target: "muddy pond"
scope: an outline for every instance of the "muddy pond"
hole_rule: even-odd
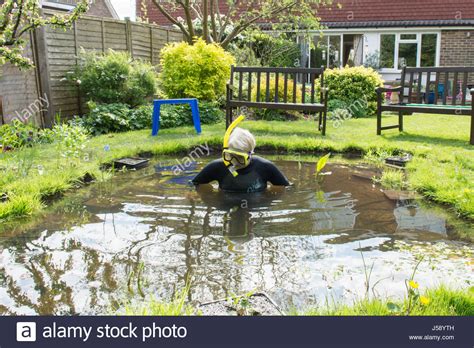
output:
[[[137,301],[149,295],[167,301],[190,280],[189,301],[195,304],[253,291],[263,291],[270,295],[283,310],[301,310],[313,306],[341,301],[349,303],[366,295],[366,270],[373,267],[369,280],[370,295],[386,298],[402,298],[405,293],[405,283],[421,255],[425,257],[415,276],[422,290],[442,283],[457,287],[473,285],[473,245],[455,240],[456,231],[474,228],[472,224],[458,220],[444,209],[419,200],[398,199],[396,194],[387,194],[371,180],[371,170],[355,163],[331,163],[325,169],[326,174],[315,180],[315,163],[290,161],[271,157],[294,184],[284,190],[269,189],[265,192],[249,195],[222,193],[214,187],[198,192],[187,183],[204,166],[206,161],[194,164],[178,175],[172,173],[173,159],[151,162],[149,168],[118,174],[109,182],[93,184],[70,193],[49,207],[41,217],[24,224],[0,227],[0,314],[111,314],[115,305],[126,300]]]

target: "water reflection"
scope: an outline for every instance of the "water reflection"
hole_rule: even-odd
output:
[[[327,170],[333,173],[317,181],[314,176],[314,165],[280,161],[279,165],[295,185],[283,190],[272,188],[266,192],[250,195],[226,194],[211,186],[203,187],[196,191],[186,184],[195,170],[177,177],[164,169],[155,174],[153,168],[134,173],[122,174],[105,189],[96,185],[71,196],[49,212],[39,224],[18,236],[11,235],[0,242],[0,313],[21,314],[73,314],[103,313],[109,311],[111,302],[128,297],[140,298],[139,278],[145,292],[159,298],[169,299],[190,278],[194,279],[188,299],[192,301],[206,301],[249,290],[265,290],[276,298],[283,307],[313,304],[328,299],[350,299],[363,292],[365,278],[359,250],[364,250],[367,262],[374,262],[373,280],[385,279],[374,289],[379,295],[397,296],[404,292],[403,280],[408,277],[416,260],[409,251],[400,251],[394,245],[395,240],[420,241],[430,244],[441,240],[448,241],[452,227],[448,226],[445,215],[420,207],[418,203],[389,200],[371,181],[356,175],[357,168],[341,165],[331,165]],[[458,284],[473,280],[469,259],[472,255],[472,248],[465,245],[465,253],[457,258],[445,258],[421,265],[419,273],[419,282],[428,285],[449,279]],[[449,241],[447,248],[458,250],[462,244]]]

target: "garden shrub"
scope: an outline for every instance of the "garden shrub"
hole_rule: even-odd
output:
[[[254,112],[256,119],[271,121],[280,121],[300,119],[302,118],[302,114],[296,111],[265,109],[255,109]],[[257,87],[253,86],[251,95],[252,101],[266,102],[266,79],[262,79],[260,86],[260,97],[257,101]],[[278,83],[279,86],[278,91],[278,97],[280,101],[284,101],[284,78],[279,76]],[[293,92],[294,84],[292,80],[288,79],[287,83],[288,89],[287,96],[288,102],[293,102]],[[270,78],[269,87],[270,100],[273,101],[275,96],[275,78]],[[295,103],[302,103],[302,90],[298,87],[296,90],[296,99]]]
[[[84,127],[72,122],[64,123],[58,122],[50,129],[43,129],[38,132],[38,143],[53,143],[57,144],[63,157],[70,158],[78,158],[85,148],[89,135],[89,131]]]
[[[265,102],[266,98],[266,79],[262,78],[260,85],[260,98],[261,99],[257,100],[257,87],[255,82],[254,86],[255,85],[252,89],[252,100],[263,102]],[[278,94],[279,100],[283,101],[284,97],[284,78],[279,76],[278,83]],[[293,92],[294,84],[292,80],[288,79],[287,84],[288,90],[287,94],[288,102],[293,102]],[[275,89],[276,82],[274,78],[270,78],[269,84],[269,88],[270,100],[274,100],[276,90]],[[295,103],[302,103],[302,89],[297,87],[296,92],[296,99]]]
[[[8,151],[16,149],[25,146],[33,144],[37,135],[37,130],[33,125],[29,124],[25,124],[15,119],[11,123],[0,126],[0,151]]]
[[[332,114],[333,118],[337,114],[344,119],[351,118],[359,118],[367,116],[367,107],[365,107],[364,103],[360,104],[361,103],[355,103],[349,104],[346,102],[337,99],[333,99],[328,101],[328,109]]]
[[[21,148],[27,146],[32,146],[36,144],[49,144],[56,143],[64,145],[65,148],[75,148],[77,144],[84,143],[88,136],[88,131],[81,126],[68,123],[62,123],[58,121],[51,129],[43,129],[39,130],[32,125],[23,123],[18,120],[13,120],[12,123],[3,125],[0,128],[0,151],[9,151]]]
[[[236,66],[262,66],[260,59],[256,57],[256,55],[252,48],[248,46],[245,45],[241,47],[235,46],[234,46],[229,49],[229,51],[234,57]]]
[[[119,103],[111,104],[98,104],[90,103],[89,107],[91,111],[84,117],[75,119],[76,123],[88,129],[92,134],[97,135],[118,132],[122,132],[145,129],[151,129],[152,125],[153,104],[145,105],[132,109],[128,105]],[[162,105],[160,115],[160,129],[189,125],[193,125],[191,109],[189,105]],[[215,102],[200,102],[199,107],[202,124],[211,124],[219,122],[224,119],[224,113]]]
[[[347,67],[340,69],[339,68],[326,70],[324,74],[324,81],[325,87],[329,88],[329,97],[330,101],[338,101],[346,104],[346,108],[350,109],[353,117],[372,116],[376,114],[376,104],[377,100],[376,87],[383,87],[383,81],[381,77],[376,71],[371,68],[359,67]]]
[[[160,128],[169,128],[189,125],[193,125],[191,109],[189,105],[164,105],[161,107],[160,122]],[[199,102],[199,107],[201,122],[203,124],[214,124],[224,120],[224,113],[216,102]]]
[[[98,135],[113,132],[122,132],[130,130],[132,126],[131,126],[129,117],[130,109],[128,105],[119,103],[105,104],[100,104],[96,105],[93,103],[89,104],[90,111],[87,115],[77,121],[81,125],[90,130],[91,134]]]
[[[292,40],[283,36],[275,37],[265,33],[257,32],[250,36],[250,44],[256,56],[261,62],[262,66],[279,67],[291,67],[300,66],[301,49],[294,39]]]
[[[110,50],[106,54],[90,52],[82,52],[80,56],[81,60],[72,76],[72,80],[80,85],[81,93],[90,100],[99,103],[118,103],[127,104],[133,107],[143,104],[154,95],[156,87],[156,73],[153,66],[147,63],[132,59],[128,53]]]
[[[152,121],[153,105],[149,104],[150,105],[143,105],[137,108],[129,110],[129,121],[131,130],[147,129],[147,128],[151,129],[152,125]]]
[[[161,64],[162,72],[160,77],[162,87],[169,98],[183,98],[190,97],[205,101],[215,101],[225,96],[226,81],[229,79],[230,71],[230,66],[235,63],[232,55],[216,44],[207,44],[203,39],[198,39],[193,45],[183,42],[170,44],[161,50]]]
[[[333,99],[328,101],[328,111],[334,111],[340,109],[346,109],[347,107],[347,103],[343,101],[337,99]]]

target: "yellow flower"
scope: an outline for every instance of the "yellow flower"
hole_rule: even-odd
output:
[[[428,305],[431,301],[430,299],[424,296],[420,296],[420,301],[422,305]]]
[[[418,289],[419,285],[418,283],[413,280],[410,280],[409,282],[409,286],[414,289]]]

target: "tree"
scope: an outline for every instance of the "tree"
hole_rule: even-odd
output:
[[[320,29],[317,13],[318,7],[331,4],[333,0],[152,0],[155,7],[172,23],[181,30],[187,41],[192,44],[195,36],[200,36],[208,42],[220,43],[225,49],[232,40],[245,31],[252,28],[260,28],[260,24],[271,23],[273,29],[288,29],[297,30]],[[184,20],[180,15],[184,14]]]
[[[50,25],[56,28],[66,28],[79,18],[79,16],[87,11],[89,7],[89,0],[80,0],[74,9],[69,14],[63,15],[57,14],[47,17],[42,17],[41,10],[40,1],[36,0],[5,0],[0,6],[0,66],[8,62],[22,69],[27,69],[33,67],[32,61],[28,58],[24,56],[25,38],[26,34],[35,29],[41,26]]]

